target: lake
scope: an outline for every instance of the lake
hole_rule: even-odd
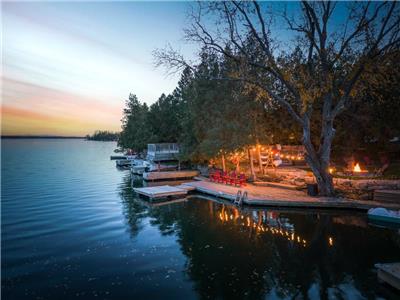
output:
[[[119,171],[109,157],[117,145],[112,142],[98,142],[74,139],[2,139],[1,229],[2,293],[3,299],[237,299],[353,299],[398,298],[399,294],[378,283],[374,263],[400,261],[400,236],[398,230],[370,226],[364,214],[353,211],[313,211],[236,208],[201,196],[193,196],[182,202],[159,206],[152,206],[136,197],[131,190],[131,185],[141,185],[139,178],[131,182],[129,171]]]

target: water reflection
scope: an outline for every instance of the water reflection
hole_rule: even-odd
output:
[[[130,189],[121,188],[121,195],[124,206],[124,214],[133,234],[137,234],[140,229],[140,221],[145,217],[150,219],[150,224],[158,229],[162,235],[176,236],[181,252],[185,255],[186,261],[183,271],[193,283],[196,293],[202,298],[258,299],[267,298],[357,298],[361,297],[374,298],[379,295],[389,298],[396,295],[378,285],[373,265],[378,262],[400,261],[400,246],[398,233],[392,230],[369,227],[364,216],[353,212],[328,212],[318,211],[306,214],[301,211],[286,211],[239,209],[235,207],[193,196],[187,202],[164,205],[157,207],[149,207],[137,200]],[[125,184],[130,185],[127,178]]]

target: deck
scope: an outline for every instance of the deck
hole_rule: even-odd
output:
[[[394,287],[399,290],[400,290],[400,263],[387,263],[385,264],[376,264],[375,266],[378,270],[378,279]]]
[[[239,190],[248,192],[248,198],[244,202],[244,204],[256,206],[290,207],[305,208],[335,208],[352,209],[367,210],[374,207],[383,206],[389,208],[400,208],[400,204],[395,204],[387,203],[383,204],[375,201],[369,201],[353,200],[341,198],[319,197],[313,197],[309,196],[303,191],[285,189],[278,187],[255,186],[250,184],[245,187],[240,188],[222,184],[215,183],[203,180],[186,183],[184,184],[195,188],[199,192],[232,201],[236,198],[236,195]]]
[[[143,173],[143,179],[147,181],[167,180],[180,179],[191,179],[199,174],[199,172],[198,171],[188,170],[183,170],[179,171],[169,171],[151,172],[147,172]]]
[[[162,186],[147,187],[141,188],[134,188],[134,190],[137,194],[148,197],[148,198],[153,199],[169,197],[174,196],[183,196],[187,194],[188,190],[177,187],[166,185]]]
[[[188,192],[191,191],[195,190],[195,187],[189,186],[191,185],[181,184],[182,185],[172,186],[168,185],[158,186],[147,187],[137,188],[133,188],[136,193],[140,195],[145,196],[151,199],[165,198],[170,197],[179,196],[183,196],[187,195]]]

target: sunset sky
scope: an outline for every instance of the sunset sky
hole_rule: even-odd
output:
[[[152,53],[154,49],[164,47],[168,42],[188,55],[195,51],[182,42],[182,30],[185,24],[185,12],[189,4],[185,2],[171,3],[154,2],[74,3],[62,3],[2,2],[2,48],[3,54],[2,85],[2,135],[42,135],[83,136],[97,129],[119,131],[124,101],[130,93],[135,93],[140,100],[150,104],[156,101],[162,93],[170,93],[175,87],[179,76],[166,77],[165,69],[154,69]]]
[[[153,49],[164,48],[168,43],[190,60],[194,60],[200,46],[183,42],[183,29],[188,26],[187,13],[193,3],[184,1],[176,2],[72,2],[2,2],[2,107],[2,135],[43,135],[82,136],[97,130],[106,130],[119,131],[123,107],[130,93],[136,94],[140,101],[151,104],[157,100],[162,93],[171,93],[176,85],[180,75],[166,76],[167,70],[154,67]],[[285,43],[283,47],[290,47],[292,38],[283,24],[274,24],[273,35]],[[295,15],[299,7],[297,2],[262,2],[266,6],[275,9],[285,7]],[[333,17],[333,26],[343,24],[344,12],[347,2],[339,2]],[[215,20],[206,25],[213,26]]]

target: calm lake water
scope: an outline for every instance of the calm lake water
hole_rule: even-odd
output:
[[[400,236],[398,230],[368,226],[365,215],[354,212],[292,211],[238,209],[199,197],[191,197],[185,202],[153,207],[135,197],[130,188],[131,182],[129,172],[116,170],[114,161],[109,160],[116,143],[54,139],[28,139],[18,140],[2,139],[2,213],[2,237],[1,241],[2,267],[2,299],[216,299],[319,299],[398,298],[399,294],[379,284],[373,265],[378,262],[400,261]]]

